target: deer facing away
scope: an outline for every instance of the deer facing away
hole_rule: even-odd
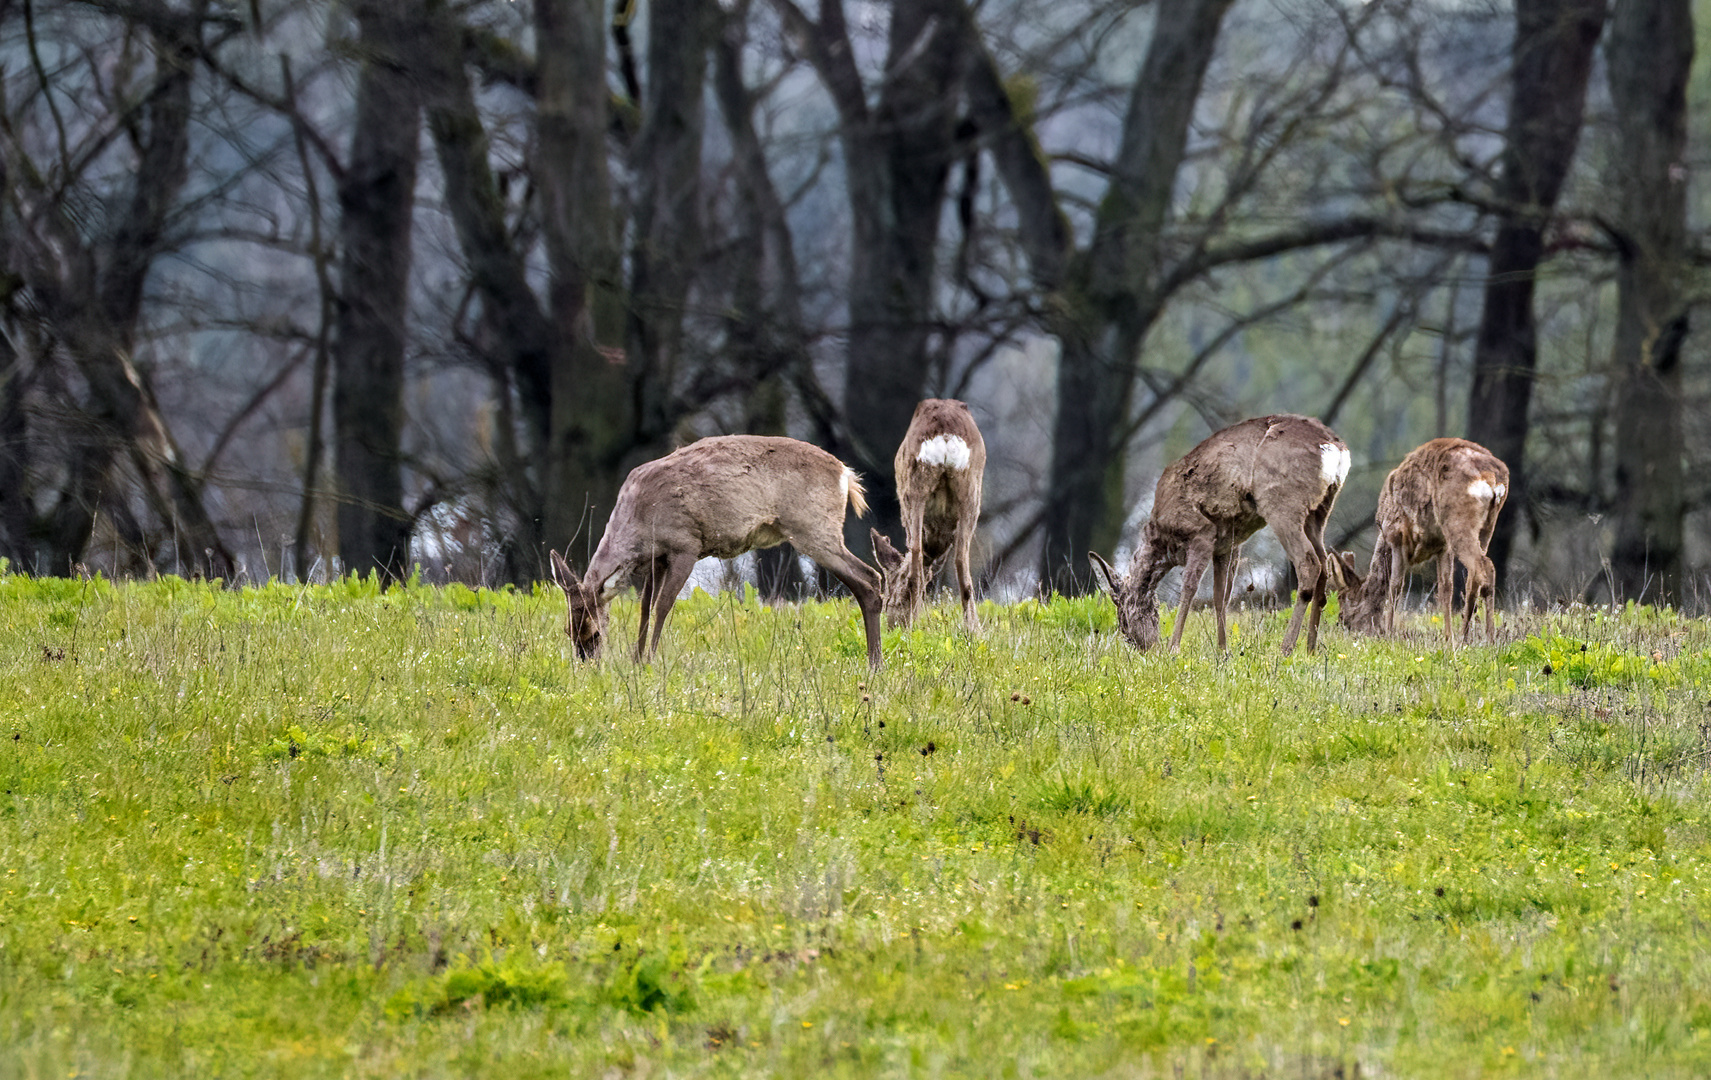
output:
[[[1169,569],[1184,565],[1181,605],[1170,644],[1173,651],[1179,647],[1189,609],[1208,562],[1213,567],[1213,599],[1219,650],[1227,649],[1226,616],[1240,544],[1265,525],[1270,524],[1295,568],[1300,591],[1281,646],[1284,656],[1292,652],[1310,601],[1306,646],[1313,651],[1331,569],[1322,537],[1325,524],[1349,469],[1350,455],[1344,443],[1329,427],[1310,417],[1282,414],[1248,419],[1213,434],[1164,470],[1156,486],[1151,517],[1143,527],[1126,576],[1121,578],[1098,553],[1090,553],[1096,580],[1116,602],[1120,630],[1130,643],[1143,651],[1156,643],[1160,634],[1156,588]]]
[[[1368,632],[1391,632],[1407,569],[1437,558],[1437,588],[1446,636],[1453,646],[1454,565],[1459,561],[1467,572],[1463,639],[1470,634],[1476,602],[1484,600],[1487,640],[1494,638],[1493,600],[1496,569],[1486,552],[1508,491],[1509,473],[1505,464],[1479,444],[1463,439],[1439,438],[1417,447],[1388,475],[1381,490],[1376,513],[1377,537],[1366,577],[1357,573],[1352,553],[1341,553],[1340,620],[1351,629]]]
[[[834,456],[810,444],[783,437],[732,435],[706,438],[632,470],[621,487],[604,534],[583,576],[579,578],[556,550],[550,555],[556,582],[567,592],[568,630],[579,659],[597,659],[602,649],[610,601],[629,584],[641,592],[640,621],[635,652],[638,661],[657,649],[663,626],[697,559],[707,556],[731,558],[751,550],[789,542],[850,588],[862,612],[870,667],[880,667],[880,576],[845,548],[842,537],[846,503],[860,516],[867,510],[858,476]],[[655,621],[651,646],[646,643],[650,611]]]
[[[948,557],[954,559],[965,627],[979,630],[970,562],[971,546],[980,511],[986,450],[982,436],[965,403],[952,399],[927,399],[919,403],[893,463],[906,538],[905,551],[900,553],[880,532],[871,530],[875,556],[883,575],[883,608],[891,625],[910,626],[924,608],[927,586]]]

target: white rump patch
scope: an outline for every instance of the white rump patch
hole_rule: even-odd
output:
[[[1494,497],[1498,499],[1502,499],[1506,497],[1507,490],[1506,485],[1498,484],[1494,488]]]
[[[840,497],[839,508],[843,507],[848,501],[853,472],[847,465],[841,473],[839,481]]]
[[[1468,492],[1473,498],[1483,501],[1493,500],[1497,492],[1489,482],[1480,478],[1469,485]]]
[[[1326,484],[1341,484],[1346,478],[1350,470],[1351,456],[1348,449],[1327,443],[1320,445],[1322,457],[1322,475]]]
[[[915,458],[924,465],[945,466],[958,470],[968,469],[971,458],[971,452],[967,443],[959,435],[941,434],[925,441]]]

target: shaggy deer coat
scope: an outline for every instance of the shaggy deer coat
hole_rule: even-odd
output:
[[[600,656],[611,599],[628,584],[641,591],[641,613],[635,653],[640,660],[657,648],[663,624],[698,558],[732,558],[748,551],[787,542],[846,584],[862,611],[871,668],[880,667],[880,575],[846,549],[842,537],[846,503],[860,515],[867,510],[857,475],[834,456],[810,444],[783,437],[732,435],[706,438],[632,470],[621,487],[603,538],[580,579],[556,551],[551,554],[555,579],[565,589],[569,606],[567,631],[581,660]],[[650,610],[655,621],[651,647],[646,647]]]
[[[1484,600],[1487,639],[1494,637],[1493,610],[1495,568],[1486,551],[1508,492],[1509,473],[1505,464],[1479,444],[1464,439],[1442,438],[1427,442],[1408,454],[1383,482],[1376,513],[1377,537],[1365,579],[1356,571],[1352,553],[1341,553],[1343,587],[1340,591],[1340,621],[1352,629],[1371,633],[1391,632],[1407,569],[1437,558],[1437,590],[1446,636],[1453,646],[1454,567],[1459,561],[1467,573],[1463,639],[1468,638],[1477,601]]]
[[[986,451],[982,437],[965,403],[952,399],[928,399],[919,403],[893,463],[906,538],[905,552],[899,552],[880,532],[871,530],[874,552],[882,573],[884,608],[890,625],[910,626],[925,606],[927,586],[949,556],[954,558],[965,627],[979,630],[970,560],[972,543],[980,512]]]
[[[1208,562],[1214,573],[1213,599],[1219,650],[1227,649],[1226,614],[1241,543],[1269,523],[1290,559],[1298,578],[1297,600],[1281,646],[1284,656],[1292,652],[1309,605],[1307,647],[1313,651],[1330,569],[1323,539],[1324,526],[1349,469],[1350,453],[1341,439],[1323,423],[1305,416],[1280,414],[1246,420],[1213,434],[1164,470],[1156,486],[1152,515],[1143,527],[1126,576],[1121,578],[1098,553],[1090,553],[1096,579],[1116,602],[1120,630],[1133,646],[1145,651],[1158,641],[1159,623],[1156,591],[1168,570],[1184,565],[1181,605],[1169,647],[1178,650],[1190,607]]]

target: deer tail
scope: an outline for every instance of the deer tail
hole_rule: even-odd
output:
[[[868,511],[868,507],[863,486],[857,473],[852,469],[846,466],[843,470],[840,480],[840,487],[850,506],[858,517],[865,517]]]

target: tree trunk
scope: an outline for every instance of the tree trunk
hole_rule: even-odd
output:
[[[636,191],[628,329],[629,361],[640,438],[652,456],[670,451],[669,439],[675,419],[673,401],[682,359],[684,323],[690,290],[701,255],[700,217],[703,102],[711,22],[718,12],[705,0],[651,0],[646,58],[646,86],[642,124],[631,155]]]
[[[593,551],[613,505],[636,428],[623,353],[600,346],[620,338],[623,321],[618,254],[613,234],[606,149],[607,110],[603,5],[600,0],[536,0],[537,77],[536,172],[550,275],[550,411],[541,532],[548,546],[573,549],[573,557]]]
[[[102,247],[86,246],[66,254],[73,271],[61,278],[54,269],[36,264],[27,273],[33,295],[88,385],[87,433],[72,450],[66,484],[42,528],[50,573],[65,573],[82,558],[120,453],[131,452],[143,477],[143,492],[152,509],[175,538],[180,566],[211,577],[231,578],[234,562],[204,506],[202,484],[183,460],[154,401],[146,371],[135,366],[133,356],[148,273],[167,244],[168,225],[188,175],[192,87],[207,0],[202,0],[182,19],[166,20],[150,29],[156,68],[153,85],[140,111],[142,138],[130,196],[115,230]],[[62,220],[59,241],[69,242],[78,230]]]
[[[1486,446],[1510,467],[1511,486],[1507,512],[1500,516],[1488,550],[1501,575],[1505,577],[1517,524],[1528,514],[1525,447],[1537,352],[1533,302],[1537,269],[1543,254],[1543,232],[1553,213],[1578,144],[1591,65],[1605,15],[1605,0],[1517,0],[1507,138],[1495,193],[1502,207],[1489,261],[1483,308],[1476,343],[1467,437]]]
[[[1089,581],[1087,551],[1114,549],[1124,514],[1124,457],[1122,434],[1129,414],[1139,348],[1161,309],[1158,237],[1169,214],[1176,178],[1186,150],[1188,129],[1230,0],[1160,0],[1151,43],[1131,92],[1114,173],[1095,218],[1095,235],[1088,251],[1069,268],[1049,326],[1060,342],[1057,412],[1045,509],[1040,570],[1042,588],[1068,593],[1085,592]]]
[[[785,209],[769,174],[765,154],[754,123],[754,99],[742,78],[741,45],[747,11],[746,3],[725,19],[722,31],[713,41],[713,90],[732,145],[732,167],[735,174],[736,230],[728,245],[731,251],[730,296],[725,323],[732,364],[745,388],[743,431],[750,434],[788,435],[788,375],[807,371],[809,361],[800,307],[799,282],[792,235]],[[757,590],[766,600],[800,599],[806,583],[793,545],[785,544],[757,552]]]
[[[403,504],[402,434],[404,419],[403,389],[414,192],[420,140],[420,103],[416,81],[405,64],[421,44],[418,30],[425,15],[417,4],[403,7],[392,0],[366,0],[357,6],[364,56],[357,89],[356,115],[347,169],[339,184],[341,259],[334,348],[332,408],[336,471],[340,496],[337,513],[339,551],[345,572],[378,571],[383,582],[401,581],[408,573],[411,522]]]
[[[481,308],[481,319],[491,351],[495,391],[507,404],[514,385],[521,410],[522,449],[513,454],[505,451],[515,443],[509,430],[498,440],[500,497],[509,504],[519,524],[518,536],[507,536],[506,577],[520,585],[545,576],[542,491],[545,465],[551,440],[553,327],[527,279],[524,250],[514,241],[506,219],[506,206],[490,161],[490,144],[463,57],[462,29],[447,12],[440,11],[431,23],[432,45],[422,54],[428,123],[445,186],[445,199]]]
[[[32,572],[35,543],[31,535],[35,509],[29,505],[26,483],[29,465],[28,423],[24,400],[27,385],[22,358],[12,346],[7,327],[0,326],[0,558],[6,559],[14,571]],[[11,322],[8,304],[0,307],[0,319]]]
[[[1683,283],[1686,218],[1687,87],[1694,50],[1692,9],[1688,0],[1618,0],[1613,10],[1607,58],[1611,93],[1616,116],[1617,230],[1619,236],[1618,311],[1613,361],[1619,385],[1616,407],[1615,472],[1617,533],[1611,561],[1618,598],[1677,604],[1680,599],[1683,535],[1682,398],[1681,348],[1688,322]]]

